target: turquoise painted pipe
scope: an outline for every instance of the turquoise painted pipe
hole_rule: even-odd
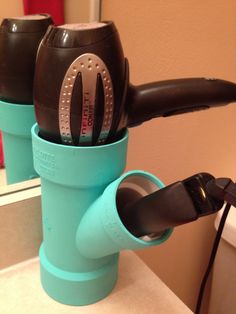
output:
[[[157,178],[149,173],[137,170],[135,171],[131,171],[124,174],[113,182],[109,184],[103,193],[89,208],[84,215],[78,227],[76,236],[77,246],[80,252],[85,256],[91,258],[99,258],[113,254],[126,249],[130,249],[134,250],[160,244],[166,240],[170,235],[173,230],[170,229],[160,236],[155,236],[156,239],[151,241],[146,241],[135,237],[125,228],[120,219],[117,210],[118,206],[125,206],[128,202],[132,202],[157,190],[160,188],[164,187],[163,183]]]
[[[39,251],[40,258],[41,280],[43,288],[52,298],[62,303],[72,305],[84,305],[93,303],[107,296],[113,288],[117,280],[119,251],[123,249],[139,249],[159,244],[166,240],[171,233],[171,229],[157,239],[150,242],[133,237],[125,228],[119,218],[116,206],[119,195],[125,196],[119,202],[120,206],[125,206],[125,202],[134,194],[142,196],[164,186],[159,180],[150,174],[139,171],[133,171],[122,175],[125,168],[128,138],[128,133],[120,141],[102,146],[79,147],[60,145],[46,141],[38,136],[38,128],[36,124],[32,129],[33,154],[35,169],[41,178],[42,202],[43,242]]]
[[[34,178],[38,176],[34,169],[33,164],[31,130],[32,127],[35,122],[34,105],[28,105],[8,103],[0,100],[0,128],[2,131],[3,145],[4,155],[4,159],[6,171],[7,183],[11,184],[23,181]]]

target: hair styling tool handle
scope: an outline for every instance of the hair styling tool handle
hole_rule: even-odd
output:
[[[163,81],[136,86],[130,86],[128,93],[127,107],[128,113],[128,126],[133,126],[156,117],[165,117],[205,109],[212,107],[222,106],[232,102],[236,101],[236,84],[223,80],[211,78],[186,78],[184,79],[180,79]]]
[[[155,237],[161,234],[167,229],[196,220],[200,217],[214,213],[222,208],[224,202],[224,198],[219,196],[219,188],[215,187],[215,178],[211,175],[207,173],[199,173],[184,180],[174,183],[138,200],[134,203],[129,205],[125,208],[121,208],[119,212],[120,217],[123,223],[126,227],[134,236],[139,237],[147,235],[152,235]]]

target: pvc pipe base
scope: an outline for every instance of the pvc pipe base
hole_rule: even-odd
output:
[[[7,183],[11,184],[23,181],[34,178],[38,176],[34,169],[33,164],[31,130],[32,125],[35,123],[34,109],[34,105],[30,105],[14,104],[0,101],[0,128],[2,131],[4,155],[5,167],[6,169]]]
[[[56,267],[50,263],[45,254],[43,245],[42,244],[39,252],[40,260],[41,283],[44,289],[50,297],[59,302],[64,304],[78,306],[92,304],[106,297],[111,292],[117,281],[118,263],[119,254],[114,254],[113,257],[108,264],[94,271],[86,272],[69,272]]]

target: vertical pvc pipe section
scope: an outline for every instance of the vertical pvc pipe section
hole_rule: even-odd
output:
[[[77,305],[83,305],[93,303],[105,297],[112,289],[116,283],[118,262],[118,253],[96,259],[85,258],[78,250],[76,244],[76,232],[79,224],[85,212],[89,207],[103,192],[107,185],[119,177],[124,170],[126,162],[127,144],[128,138],[127,134],[119,141],[111,144],[102,146],[78,147],[55,144],[41,139],[38,135],[38,129],[36,125],[32,129],[34,166],[41,178],[42,198],[43,240],[40,250],[41,280],[44,289],[51,297],[64,304]]]

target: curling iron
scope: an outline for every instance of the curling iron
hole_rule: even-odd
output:
[[[113,22],[98,22],[100,23],[76,24],[68,24],[60,26],[50,26],[41,43],[38,53],[34,85],[34,98],[36,113],[36,117],[39,127],[41,137],[52,142],[78,146],[100,145],[112,142],[120,138],[127,127],[133,127],[153,118],[164,117],[225,105],[236,101],[236,84],[227,81],[211,78],[191,78],[171,80],[150,83],[138,86],[132,85],[129,81],[129,71],[128,62],[124,55],[122,47],[117,30]]]
[[[190,177],[172,184],[143,197],[140,195],[135,201],[127,203],[125,207],[123,206],[122,193],[124,194],[125,190],[119,190],[120,195],[117,198],[117,207],[120,218],[125,227],[136,237],[140,237],[149,236],[151,239],[164,233],[168,228],[172,228],[196,220],[201,217],[212,214],[221,209],[225,201],[234,206],[236,205],[236,184],[229,178],[216,178],[210,174],[206,173],[199,173]]]

